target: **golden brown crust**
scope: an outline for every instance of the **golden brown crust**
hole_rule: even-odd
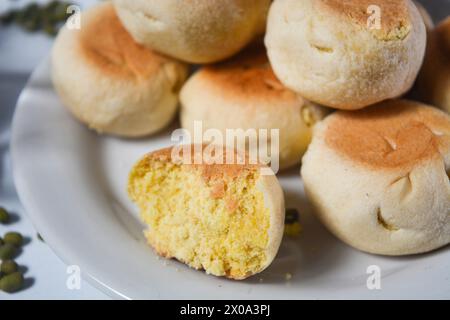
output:
[[[186,261],[182,259],[174,257],[174,256],[169,254],[164,250],[163,250],[157,245],[153,239],[149,238],[148,241],[149,244],[158,255],[166,259],[174,259],[189,266],[191,268],[198,271],[206,271],[204,267],[202,266],[196,267],[198,266],[192,266],[189,261]],[[224,276],[229,279],[236,280],[243,280],[251,276],[252,275],[250,272],[245,274],[239,275],[234,275],[228,270],[226,270]]]
[[[415,102],[404,100],[392,100],[354,112],[341,111],[332,115],[325,133],[325,140],[328,146],[355,162],[374,168],[398,169],[403,167],[408,168],[435,157],[442,157],[442,150],[450,147],[450,117],[438,110]]]
[[[275,75],[271,67],[267,56],[265,50],[262,46],[257,45],[249,48],[230,60],[220,63],[206,66],[198,72],[197,76],[202,80],[208,83],[209,89],[223,92],[224,95],[240,99],[278,99],[291,100],[298,99],[297,95],[282,84]]]
[[[255,172],[263,165],[258,165],[250,164],[247,155],[244,155],[245,159],[245,164],[226,164],[226,150],[227,150],[235,155],[235,159],[237,159],[237,152],[223,148],[223,164],[211,163],[213,164],[202,163],[198,164],[184,163],[183,164],[198,170],[201,170],[202,176],[208,181],[222,181],[227,178],[229,179],[233,179],[250,172]],[[173,159],[173,151],[174,147],[167,148],[155,151],[148,154],[141,161],[140,166],[145,166],[145,163],[154,160],[165,161],[169,162],[172,161],[177,163],[176,159]],[[190,145],[191,158],[194,162],[194,156],[202,153],[209,154],[208,145]],[[180,155],[183,156],[182,151],[180,151]]]
[[[158,69],[161,64],[165,62],[166,58],[136,43],[122,25],[111,3],[101,5],[85,14],[87,19],[83,19],[84,24],[79,33],[79,49],[84,58],[95,67],[111,76],[131,78],[146,78]]]
[[[370,14],[368,12],[368,8],[373,5],[380,7],[381,11],[381,30],[372,30],[377,37],[384,40],[393,40],[402,39],[408,35],[412,27],[412,24],[410,16],[410,0],[317,0],[317,4],[323,9],[327,9],[340,16],[349,19],[358,26],[366,28]]]

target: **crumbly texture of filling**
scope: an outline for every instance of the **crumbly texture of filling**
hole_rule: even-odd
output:
[[[259,170],[244,170],[238,176],[230,177],[223,175],[219,178],[207,179],[201,167],[175,164],[169,161],[152,160],[148,159],[135,167],[130,175],[129,192],[131,198],[139,206],[142,219],[149,226],[145,233],[150,244],[161,255],[179,260],[196,269],[203,269],[209,274],[239,279],[258,272],[265,266],[270,218],[269,209],[265,207],[263,193],[257,188],[256,183],[259,174]]]
[[[345,156],[353,160],[376,169],[404,168],[412,170],[417,164],[435,157],[443,158],[450,145],[450,122],[448,117],[440,111],[423,105],[405,100],[389,100],[380,105],[373,106],[354,112],[339,112],[334,115],[328,126],[325,139],[328,146]]]

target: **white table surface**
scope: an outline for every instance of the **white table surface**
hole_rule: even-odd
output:
[[[0,205],[6,208],[13,213],[14,222],[6,226],[0,224],[0,236],[8,231],[19,231],[29,240],[16,260],[25,269],[26,289],[13,294],[0,293],[0,300],[31,299],[108,299],[107,296],[86,282],[82,281],[80,290],[69,290],[66,284],[68,278],[67,267],[51,250],[47,245],[36,238],[37,232],[32,225],[19,201],[13,182],[9,148],[10,126],[17,98],[31,72],[40,61],[47,55],[52,43],[52,39],[44,34],[35,33],[31,34],[25,33],[17,27],[0,27]],[[30,1],[22,0],[11,1],[7,0],[0,0],[0,12],[6,10],[11,6],[21,6]],[[86,6],[92,4],[94,0],[77,0],[73,2]]]

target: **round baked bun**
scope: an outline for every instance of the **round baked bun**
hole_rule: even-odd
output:
[[[346,243],[360,250],[375,254],[392,255],[402,255],[424,253],[446,245],[450,242],[450,186],[448,173],[450,168],[450,117],[438,109],[414,102],[403,100],[390,100],[357,112],[340,111],[331,115],[317,125],[313,140],[303,159],[302,175],[306,192],[315,209],[318,216],[330,231]]]
[[[420,2],[416,1],[414,1],[414,3],[418,9],[422,17],[427,30],[428,31],[430,31],[434,29],[434,23],[432,18],[430,14],[427,10]]]
[[[450,112],[450,17],[447,17],[444,21],[437,26],[429,35],[428,39],[427,50],[424,64],[418,79],[418,88],[422,98],[427,102],[432,104],[449,112]]]
[[[225,59],[235,54],[248,44],[255,37],[264,33],[268,9],[270,5],[271,0],[200,0],[188,1],[170,0],[113,0],[122,21],[137,42],[173,57],[192,63],[210,63]]]
[[[188,69],[186,65],[156,53],[135,43],[131,37],[122,26],[111,3],[104,3],[82,13],[82,28],[76,29],[63,28],[56,39],[52,53],[52,72],[53,84],[63,103],[77,119],[99,132],[128,137],[136,137],[151,134],[167,126],[174,117],[177,109],[179,89],[187,76]]]
[[[283,86],[275,76],[268,61],[264,48],[256,46],[246,50],[234,58],[219,64],[206,66],[201,69],[190,78],[183,87],[180,94],[181,106],[180,118],[182,127],[194,134],[194,124],[201,120],[202,130],[219,129],[225,138],[227,129],[243,129],[245,134],[249,130],[254,130],[255,134],[261,129],[267,130],[269,138],[271,129],[279,129],[279,166],[281,170],[299,163],[312,137],[312,131],[315,123],[322,119],[326,113],[326,109],[304,99],[294,92]],[[261,142],[268,141],[261,138]],[[273,146],[268,146],[269,151]]]
[[[149,243],[159,255],[169,258],[174,258],[196,269],[203,269],[209,274],[240,280],[261,272],[270,265],[276,255],[283,236],[285,211],[283,193],[275,174],[263,175],[261,169],[270,169],[260,165],[252,165],[245,161],[241,164],[213,161],[215,147],[198,145],[186,145],[182,151],[172,148],[164,149],[147,154],[135,165],[130,174],[128,189],[130,197],[138,206],[143,220],[147,226],[145,233]],[[228,151],[237,156],[236,152],[219,147],[223,155],[224,160]],[[199,155],[201,161],[192,164]]]
[[[339,109],[350,110],[360,109],[369,105],[404,94],[412,87],[423,61],[426,42],[426,32],[423,20],[413,1],[407,0],[275,0],[270,10],[265,41],[272,66],[281,82],[307,99],[323,105]],[[366,13],[377,5],[381,11],[380,19],[371,20],[372,15],[375,19],[378,14]],[[369,24],[368,21],[380,21],[378,30],[376,24]]]

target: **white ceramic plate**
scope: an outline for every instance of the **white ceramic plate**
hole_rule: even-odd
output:
[[[12,152],[15,180],[20,197],[31,219],[46,241],[67,264],[79,266],[87,279],[113,297],[136,299],[152,298],[197,299],[261,299],[390,298],[450,298],[450,248],[445,248],[430,254],[411,257],[393,258],[370,255],[355,250],[343,244],[327,232],[314,217],[304,194],[298,168],[280,175],[286,198],[287,206],[299,208],[304,231],[298,239],[284,239],[279,253],[273,264],[262,274],[241,282],[217,278],[189,268],[173,260],[160,259],[144,242],[142,234],[143,226],[137,217],[137,210],[128,199],[125,191],[128,172],[134,162],[145,153],[171,144],[170,133],[175,127],[154,137],[140,140],[125,140],[97,135],[74,120],[61,104],[51,85],[49,61],[44,61],[34,73],[19,100],[13,124]],[[366,284],[368,276],[367,267],[375,265],[381,269],[381,290],[369,290]],[[292,274],[292,279],[286,280],[286,273]]]

